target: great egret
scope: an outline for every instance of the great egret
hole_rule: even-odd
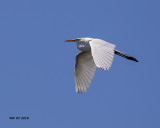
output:
[[[121,56],[125,58],[133,61],[138,62],[138,60],[137,59],[115,49],[116,46],[115,45],[100,39],[90,38],[75,38],[77,39],[66,40],[66,42],[76,42],[77,46],[78,49],[83,52],[78,53],[75,57],[75,67],[74,71],[75,75],[75,89],[77,93],[82,92],[80,93],[86,92],[90,85],[96,70],[96,67],[100,68],[104,70],[109,70],[112,64],[114,56],[114,54]]]

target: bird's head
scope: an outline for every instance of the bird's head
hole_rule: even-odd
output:
[[[86,37],[84,38],[79,38],[68,40],[64,41],[67,42],[78,42],[76,43],[81,42],[88,42],[94,38],[90,38]]]

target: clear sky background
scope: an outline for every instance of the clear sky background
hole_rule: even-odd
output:
[[[16,128],[77,128],[160,128],[160,53],[160,15],[159,0],[0,0],[0,127],[7,128],[11,127]],[[76,47],[75,43],[64,42],[64,40],[79,37],[90,37],[103,39],[116,45],[116,49],[126,53],[135,57],[139,60],[138,64],[115,55],[113,65],[109,71],[104,71],[97,69],[95,76],[90,87],[86,93],[78,95],[75,91],[74,76],[74,62],[75,56],[79,51]],[[30,120],[10,120],[9,116],[28,116]]]

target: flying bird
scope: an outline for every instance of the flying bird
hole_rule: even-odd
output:
[[[102,69],[105,70],[110,68],[112,64],[114,56],[114,54],[118,55],[132,61],[138,62],[139,61],[135,58],[126,54],[115,49],[116,45],[110,43],[100,39],[92,38],[88,38],[88,37],[86,38],[75,38],[77,39],[66,40],[66,42],[76,42],[77,47],[81,52],[76,55],[75,58],[75,66],[74,70],[75,80],[75,89],[77,93],[82,92],[80,93],[86,92],[90,85],[95,73],[97,67]]]

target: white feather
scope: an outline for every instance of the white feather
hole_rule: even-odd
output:
[[[86,92],[89,87],[94,75],[96,70],[96,66],[93,60],[93,58],[90,51],[86,52],[81,52],[76,55],[75,60],[75,71],[74,69],[75,75],[75,88],[76,92],[82,92],[80,93]]]
[[[111,66],[113,61],[114,55],[114,50],[116,46],[113,44],[107,42],[100,39],[94,39],[90,41],[89,42],[91,48],[91,52],[95,63],[97,67],[101,68],[102,69],[106,70],[107,69],[108,71]]]

